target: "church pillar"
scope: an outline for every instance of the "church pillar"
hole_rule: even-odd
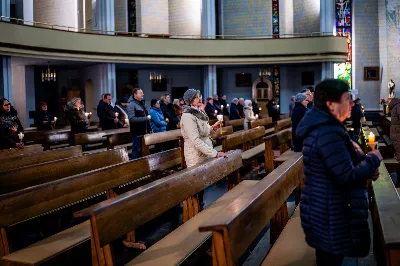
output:
[[[100,67],[100,91],[100,95],[105,93],[109,93],[111,94],[113,98],[113,102],[117,101],[116,96],[116,75],[115,64],[113,63],[108,63],[106,64],[101,64]]]
[[[10,17],[10,0],[0,0],[0,15],[3,16]],[[4,21],[10,21],[7,19],[1,19]]]
[[[216,29],[216,17],[215,0],[203,0],[202,3],[202,12],[201,29],[201,33],[204,39],[207,35],[208,37],[206,38],[215,39]]]
[[[204,67],[204,92],[203,99],[205,99],[208,97],[213,97],[213,95],[217,93],[217,79],[216,66],[214,65],[209,65]]]
[[[13,99],[12,94],[12,76],[11,57],[9,56],[2,56],[4,57],[0,57],[1,64],[2,62],[0,82],[1,80],[0,89],[1,89],[0,93],[1,97],[3,97],[9,99],[11,103]]]
[[[320,31],[325,33],[326,34],[333,34],[335,31],[335,1],[333,0],[321,0],[320,3]],[[334,63],[329,62],[326,62],[322,63],[322,80],[326,79],[327,78],[334,78]]]
[[[114,5],[114,1],[112,0],[96,0],[92,2],[92,8],[93,26],[93,30],[97,30],[101,31],[98,33],[111,34],[115,34],[110,31],[116,31],[115,30],[115,22]],[[111,32],[107,32],[105,31],[109,31]]]

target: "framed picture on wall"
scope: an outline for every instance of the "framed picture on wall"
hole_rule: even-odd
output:
[[[373,81],[380,80],[380,67],[364,67],[364,81]]]
[[[239,73],[237,74],[236,75],[236,87],[251,87],[252,85],[252,74],[250,73]]]

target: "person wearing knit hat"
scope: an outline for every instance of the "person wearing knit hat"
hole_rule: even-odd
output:
[[[86,133],[88,125],[89,125],[89,121],[85,119],[85,116],[83,112],[81,112],[81,99],[79,98],[74,97],[67,105],[65,110],[66,116],[71,126],[71,134],[73,135],[79,133]],[[70,138],[72,139],[71,144],[74,145],[73,141],[74,137]]]
[[[209,119],[206,113],[205,113],[199,108],[200,92],[193,89],[190,89],[184,93],[184,100],[187,105],[183,112],[180,123],[182,136],[184,140],[184,156],[187,167],[191,167],[200,164],[209,158],[222,157],[226,155],[222,152],[218,152],[213,148],[213,144],[211,138],[211,132],[218,130],[220,126],[220,122],[216,122],[213,126],[209,126]],[[204,194],[208,194],[208,189],[204,190]],[[204,201],[201,205],[207,205]],[[204,198],[208,198],[205,195]]]
[[[51,130],[54,128],[52,127],[55,123],[55,122],[52,116],[48,111],[47,103],[43,101],[42,103],[41,101],[41,109],[37,112],[36,116],[36,120],[37,130],[40,131],[47,130]]]
[[[128,99],[128,98],[124,96],[120,98],[120,100],[115,103],[115,108],[114,106],[115,112],[118,112],[118,120],[117,127],[120,128],[128,128],[129,126],[129,121],[127,113]]]
[[[302,148],[303,146],[302,140],[296,137],[296,130],[298,125],[308,110],[307,106],[309,102],[308,103],[307,97],[306,95],[302,93],[298,93],[295,97],[295,105],[292,111],[292,118],[291,116],[292,124],[292,134],[293,146],[294,144],[293,150],[296,152],[302,152]]]

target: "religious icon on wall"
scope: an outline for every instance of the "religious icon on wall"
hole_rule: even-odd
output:
[[[389,92],[389,98],[393,98],[395,95],[395,82],[391,79],[388,84]]]

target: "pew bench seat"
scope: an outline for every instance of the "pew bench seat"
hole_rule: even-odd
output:
[[[275,128],[270,128],[265,130],[265,135],[268,136],[266,135],[271,135],[275,133]]]
[[[391,158],[385,159],[384,157],[383,162],[389,172],[390,173],[396,171],[397,168],[400,168],[400,162],[395,159],[397,158]]]
[[[204,244],[207,240],[211,238],[212,232],[199,232],[198,228],[205,222],[216,215],[239,196],[258,182],[254,180],[244,180],[208,207],[186,222],[135,258],[125,265],[145,266],[160,265],[179,265]]]
[[[263,143],[261,144],[256,146],[248,150],[243,152],[241,156],[242,156],[242,160],[245,161],[249,160],[261,154],[264,154],[265,148],[265,143]]]
[[[87,221],[60,232],[25,248],[10,254],[1,258],[1,261],[9,263],[13,265],[40,265],[63,253],[64,252],[69,251],[74,248],[79,248],[80,245],[90,243],[90,221]]]
[[[294,151],[290,149],[289,149],[278,157],[274,159],[274,163],[282,164],[284,162],[294,155]]]
[[[277,240],[274,244],[266,257],[261,265],[264,266],[268,266],[272,265],[277,266],[294,266],[315,265],[315,249],[311,248],[305,241],[305,236],[303,230],[301,226],[300,213],[300,204],[295,210],[292,216],[287,223]]]

